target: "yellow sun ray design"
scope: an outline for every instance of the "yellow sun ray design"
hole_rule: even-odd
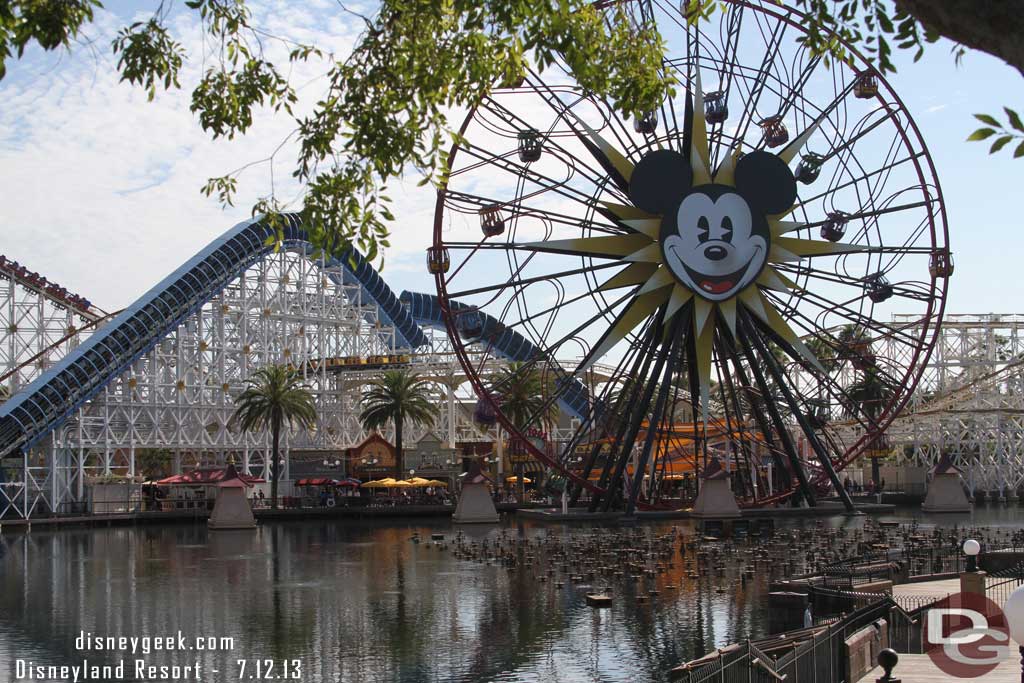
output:
[[[767,229],[761,267],[733,290],[720,296],[710,288],[705,292],[668,263],[672,230],[662,231],[666,215],[634,197],[633,188],[641,174],[639,167],[646,155],[671,153],[672,141],[661,141],[635,162],[578,118],[581,138],[602,165],[629,181],[631,204],[600,200],[598,209],[618,221],[624,233],[617,235],[534,242],[523,246],[534,250],[600,258],[618,259],[626,266],[600,284],[599,291],[630,287],[636,289],[614,321],[575,372],[581,373],[604,356],[661,310],[666,344],[670,322],[683,311],[691,328],[702,403],[702,419],[707,419],[716,333],[721,329],[735,336],[741,309],[787,344],[806,361],[823,371],[821,364],[762,290],[800,292],[798,285],[778,271],[772,264],[800,261],[814,257],[833,256],[865,250],[863,246],[791,236],[808,224],[787,218],[800,206],[795,201],[762,213]],[[682,225],[682,206],[692,195],[704,193],[708,207],[727,194],[740,194],[737,184],[738,168],[747,164],[738,146],[725,153],[717,169],[712,170],[699,72],[692,81],[692,144],[680,163],[688,164],[692,180],[671,209],[681,212],[669,226],[680,232],[691,227]],[[787,168],[813,136],[820,122],[814,122],[776,156]]]

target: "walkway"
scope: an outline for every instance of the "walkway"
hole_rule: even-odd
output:
[[[904,683],[945,683],[954,679],[938,668],[927,654],[900,654],[900,661],[893,673]],[[939,599],[960,591],[960,579],[955,578],[897,585],[893,587],[893,598],[904,597],[922,599],[926,597]],[[1017,683],[1021,681],[1021,662],[1017,643],[1010,641],[1010,657],[1002,662],[991,672],[975,679],[962,679],[984,681],[988,683]],[[860,680],[873,682],[882,676],[883,670],[877,667]]]
[[[1017,644],[1011,640],[1010,647],[1011,656],[999,664],[996,669],[987,674],[973,679],[961,678],[955,679],[935,666],[929,656],[924,654],[918,655],[900,654],[898,664],[893,671],[893,675],[905,683],[947,683],[952,680],[975,680],[987,683],[1021,683],[1021,662]],[[880,667],[876,667],[860,680],[873,683],[885,673]]]
[[[934,597],[937,601],[951,594],[960,592],[960,580],[958,576],[957,578],[901,584],[893,586],[892,593],[895,600],[902,597],[913,598]]]

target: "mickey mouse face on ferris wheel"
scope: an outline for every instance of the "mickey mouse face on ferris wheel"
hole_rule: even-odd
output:
[[[734,172],[734,186],[712,183],[693,186],[693,174],[689,163],[680,153],[670,150],[657,150],[646,154],[632,172],[629,194],[635,205],[648,212],[662,215],[660,238],[663,261],[679,282],[707,300],[718,302],[729,299],[748,286],[757,278],[767,261],[771,239],[767,217],[788,210],[796,199],[796,182],[787,164],[776,155],[763,151],[749,152],[737,162]]]

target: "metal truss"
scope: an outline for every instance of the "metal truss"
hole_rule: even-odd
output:
[[[949,454],[963,473],[964,480],[972,496],[983,496],[990,500],[1016,499],[1024,482],[1024,314],[945,315],[937,344],[914,399],[901,416],[891,425],[888,433],[898,462],[932,468],[944,454]]]
[[[85,339],[104,316],[102,312],[90,306],[84,298],[73,294],[36,273],[29,271],[19,264],[0,255],[0,359],[0,386],[5,387],[10,396],[33,380],[67,352]]]
[[[401,358],[415,372],[434,381],[436,403],[443,408],[431,431],[453,446],[469,441],[493,441],[494,433],[473,423],[471,392],[442,330],[424,329],[425,344],[412,353],[362,286],[334,276],[328,265],[311,257],[306,248],[273,251],[257,260],[110,381],[101,390],[18,458],[20,468],[12,469],[13,457],[4,461],[9,480],[0,485],[0,517],[13,514],[22,517],[65,511],[84,499],[86,483],[93,477],[136,474],[136,454],[143,449],[169,450],[176,470],[225,462],[231,456],[246,472],[269,477],[270,441],[267,433],[241,433],[230,424],[235,399],[254,370],[272,363],[289,364],[301,372],[316,400],[319,419],[314,429],[286,432],[283,445],[283,480],[289,479],[289,454],[294,448],[336,454],[367,437],[358,420],[360,394],[381,372],[381,365],[329,369],[325,359]],[[406,444],[414,444],[426,430],[406,427]],[[53,316],[37,319],[43,328],[34,335],[45,340]]]

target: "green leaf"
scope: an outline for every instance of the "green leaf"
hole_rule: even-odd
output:
[[[1004,106],[1004,109],[1008,116],[1010,123],[1014,129],[1024,132],[1024,126],[1019,115],[1016,111]]]
[[[983,140],[995,134],[997,132],[991,128],[982,128],[973,132],[967,139],[967,141],[978,141]]]
[[[1013,158],[1019,158],[1024,156],[1024,141],[1022,141],[1016,149],[1014,153]]]
[[[978,120],[990,126],[1001,127],[1001,124],[993,117],[989,115],[985,114],[974,114],[974,117]]]
[[[990,148],[990,154],[994,154],[1003,148],[1008,143],[1013,140],[1013,137],[1009,135],[1005,135],[1000,137],[994,142]]]

